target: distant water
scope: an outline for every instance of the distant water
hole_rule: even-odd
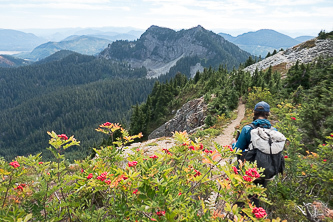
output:
[[[18,54],[24,52],[26,51],[24,51],[0,51],[0,55],[11,55]]]

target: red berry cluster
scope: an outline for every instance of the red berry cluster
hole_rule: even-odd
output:
[[[195,177],[202,175],[201,174],[199,171],[194,169],[195,173],[196,172],[194,176]]]
[[[91,172],[87,177],[87,179],[91,179],[93,176],[93,174]]]
[[[23,188],[27,185],[25,184],[21,184],[19,185],[15,188],[13,189],[15,190],[19,190],[23,191]]]
[[[136,166],[138,162],[136,161],[131,161],[133,162],[129,162],[128,165],[130,167]]]
[[[61,139],[64,140],[68,140],[68,137],[64,134],[58,134],[60,135],[56,135]]]
[[[103,172],[100,176],[97,177],[98,180],[103,181],[106,179],[106,175],[109,174],[107,172]]]
[[[12,162],[8,164],[12,166],[15,168],[19,167],[21,165],[16,161],[14,161]]]
[[[109,122],[106,122],[102,125],[105,126],[110,126],[113,125]]]
[[[257,217],[255,218],[259,218],[257,219],[265,217],[267,214],[265,210],[261,207],[258,208],[256,207],[252,209],[252,213]]]
[[[238,169],[234,166],[231,168],[233,169],[235,174],[238,174]]]
[[[246,175],[250,176],[248,177],[252,177],[259,178],[260,176],[260,175],[255,168],[251,168],[246,171]]]
[[[155,213],[159,216],[164,216],[165,215],[165,211],[158,211]]]
[[[172,155],[172,153],[167,149],[165,148],[161,150],[170,155]]]
[[[153,155],[148,158],[156,159],[159,157],[155,155]]]
[[[192,146],[187,147],[192,150],[195,150],[195,148],[196,147]]]

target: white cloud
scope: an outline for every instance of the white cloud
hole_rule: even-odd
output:
[[[48,9],[61,9],[86,10],[116,10],[114,9],[121,10],[130,11],[130,7],[126,6],[114,6],[99,4],[76,3],[66,2],[62,3],[58,2],[56,3],[52,3],[34,4],[28,3],[30,4],[16,4],[0,5],[0,8],[11,8],[15,9],[19,8],[28,9],[43,9],[41,8]]]
[[[325,0],[292,0],[277,0],[279,1],[273,0],[267,0],[269,1],[264,1],[266,2],[271,6],[294,6],[311,5],[315,5],[322,2],[325,2]]]
[[[98,26],[109,26],[110,24],[120,26],[133,26],[142,28],[146,28],[154,24],[175,29],[191,28],[199,24],[208,29],[240,29],[248,31],[249,29],[254,31],[262,28],[298,30],[300,27],[305,30],[306,26],[314,28],[324,26],[332,26],[333,17],[333,0],[233,0],[0,0],[0,20],[7,21],[1,28],[29,27],[31,24],[42,27],[47,23],[65,27],[83,26],[98,24]]]

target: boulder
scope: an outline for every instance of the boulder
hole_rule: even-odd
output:
[[[186,131],[189,133],[193,132],[200,127],[202,127],[207,114],[207,105],[204,101],[203,97],[192,100],[183,105],[181,109],[177,110],[175,117],[164,124],[152,132],[148,137],[149,141],[151,139],[162,137],[168,137],[172,136],[172,133],[176,131]]]

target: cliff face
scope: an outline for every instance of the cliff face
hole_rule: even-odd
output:
[[[310,40],[295,46],[284,51],[280,51],[280,52],[263,60],[245,68],[244,71],[248,71],[252,73],[257,69],[259,70],[265,70],[271,66],[277,70],[281,71],[282,73],[286,73],[289,68],[296,63],[297,59],[301,63],[309,63],[313,61],[320,56],[327,57],[333,57],[333,40],[328,39],[320,40],[315,38],[315,39]]]
[[[187,30],[175,31],[167,28],[163,28],[155,26],[151,26],[137,41],[118,41],[111,44],[105,50],[100,53],[101,57],[117,61],[129,63],[133,67],[140,67],[145,66],[148,71],[148,77],[156,77],[169,71],[171,67],[175,66],[180,59],[188,57],[194,58],[189,71],[192,77],[198,71],[202,71],[203,67],[208,65],[217,66],[222,63],[230,65],[231,68],[246,60],[250,54],[240,49],[235,45],[227,41],[222,37],[199,26]]]
[[[204,101],[203,97],[190,101],[183,105],[181,109],[178,110],[174,118],[170,120],[152,132],[148,137],[149,141],[151,139],[162,137],[164,136],[168,137],[172,136],[172,133],[176,131],[186,131],[190,133],[194,131],[199,127],[204,126],[204,121],[206,117],[207,111],[207,105]]]

